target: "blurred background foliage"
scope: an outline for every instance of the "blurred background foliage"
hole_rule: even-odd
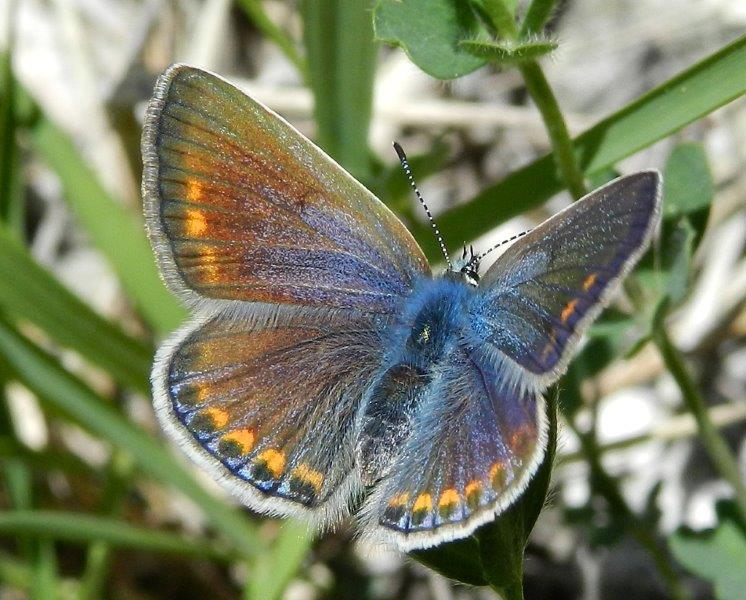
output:
[[[399,213],[434,261],[438,249],[389,147],[395,138],[409,151],[413,170],[451,248],[469,239],[482,249],[540,221],[583,193],[620,173],[652,167],[665,171],[665,206],[661,237],[626,284],[624,294],[593,328],[578,358],[555,392],[560,411],[559,439],[549,502],[528,541],[522,579],[527,598],[743,598],[746,568],[744,463],[746,458],[746,107],[741,97],[746,90],[746,9],[731,0],[562,0],[305,0],[2,0],[0,37],[0,598],[495,598],[488,587],[464,587],[397,553],[356,543],[350,526],[312,540],[302,525],[255,517],[239,507],[161,438],[150,407],[148,377],[154,345],[185,318],[185,311],[162,285],[141,225],[139,139],[144,106],[157,73],[180,60],[217,71],[294,122]],[[418,559],[464,582],[473,577],[473,554]],[[499,588],[487,561],[477,581]]]

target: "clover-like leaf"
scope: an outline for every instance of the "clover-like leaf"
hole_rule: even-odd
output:
[[[677,145],[670,154],[665,167],[664,188],[664,217],[668,218],[695,213],[700,210],[708,208],[714,195],[714,186],[705,151],[701,144],[691,142]]]
[[[484,65],[486,59],[474,55],[459,45],[462,40],[487,38],[487,31],[476,16],[468,2],[452,0],[380,0],[374,10],[374,30],[377,39],[401,47],[420,69],[438,79],[453,79],[469,73]]]
[[[746,529],[738,521],[734,506],[727,501],[718,506],[720,522],[713,531],[697,533],[684,529],[678,531],[670,537],[670,548],[677,560],[689,571],[713,583],[717,600],[734,600],[742,598],[746,589]]]
[[[663,302],[672,307],[683,301],[689,291],[694,254],[704,234],[714,190],[706,155],[701,145],[693,143],[685,143],[677,146],[671,153],[666,163],[664,177],[663,218],[659,238],[641,262],[637,270],[635,281],[639,285],[642,301],[637,303],[649,308],[642,317],[648,325],[648,335],[652,328],[653,319]]]
[[[522,600],[523,555],[529,535],[545,503],[555,456],[557,432],[557,418],[556,399],[551,399],[547,404],[549,423],[549,436],[545,457],[524,493],[504,512],[493,521],[479,528],[469,538],[442,544],[434,548],[412,552],[410,556],[447,577],[472,585],[489,585],[507,600]]]

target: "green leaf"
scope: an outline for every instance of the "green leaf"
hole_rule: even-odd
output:
[[[119,276],[123,286],[149,324],[160,332],[168,332],[177,327],[186,317],[186,311],[166,288],[159,275],[142,223],[108,194],[79,154],[71,140],[46,118],[42,117],[30,130],[34,148],[61,180],[67,201],[99,250],[104,254]]]
[[[557,416],[556,399],[547,402],[549,433],[545,457],[524,493],[506,510],[493,521],[477,529],[473,535],[465,539],[443,544],[434,548],[410,553],[412,557],[447,577],[473,585],[489,585],[507,600],[522,599],[523,555],[528,538],[546,500],[556,448],[557,426]]]
[[[482,58],[475,56],[460,46],[459,42],[470,39],[488,38],[487,32],[481,24],[467,2],[450,0],[380,0],[374,10],[374,24],[376,39],[401,47],[420,69],[437,79],[453,79],[469,73],[484,65],[486,61]]]
[[[122,330],[100,317],[35,262],[26,249],[7,228],[0,226],[0,281],[12,281],[13,285],[0,286],[0,306],[14,317],[30,321],[43,329],[59,343],[75,350],[91,362],[102,367],[116,380],[148,395],[150,389],[148,378],[152,357],[152,350],[148,345],[125,334]]]
[[[314,96],[314,113],[319,144],[344,167],[359,179],[366,181],[371,177],[371,164],[368,143],[368,134],[372,108],[372,99],[376,52],[370,15],[371,0],[305,0],[303,4],[304,34],[311,88]]]
[[[739,600],[743,598],[746,585],[746,531],[732,514],[722,518],[714,531],[696,534],[688,530],[680,530],[673,534],[669,540],[671,551],[679,562],[689,571],[713,583],[717,600]]]
[[[73,512],[35,510],[19,511],[0,512],[0,534],[30,536],[75,542],[105,541],[115,547],[128,548],[145,551],[203,557],[222,561],[229,560],[232,555],[214,545],[198,539],[192,539],[171,533],[156,531],[134,526],[123,521]]]
[[[261,549],[252,526],[239,511],[231,508],[204,490],[187,470],[162,445],[128,421],[79,379],[63,369],[55,360],[16,331],[4,318],[0,315],[0,354],[18,379],[46,404],[59,411],[88,431],[132,455],[141,470],[160,482],[174,487],[182,492],[201,508],[214,527],[230,540],[238,551],[245,556],[251,556]]]
[[[574,144],[585,174],[591,176],[606,169],[622,159],[678,130],[688,124],[746,93],[746,35],[732,43],[621,109],[576,138]],[[459,247],[463,240],[470,240],[490,230],[503,221],[539,205],[561,190],[563,185],[554,165],[551,155],[545,155],[485,190],[469,202],[438,216],[439,226],[450,248]],[[412,224],[411,229],[430,259],[437,259],[439,254],[438,244],[425,224]]]
[[[512,64],[528,60],[534,60],[557,49],[557,43],[539,40],[526,42],[506,43],[467,40],[461,42],[460,46],[477,56],[484,58],[490,62],[501,64]]]
[[[553,12],[556,0],[533,0],[528,8],[520,29],[519,38],[524,39],[540,34]]]
[[[709,167],[705,151],[701,144],[691,142],[677,145],[670,154],[666,164],[664,182],[664,218],[670,218],[697,212],[710,206],[714,195],[714,183]]]
[[[651,308],[647,315],[647,320],[652,319],[657,304],[665,297],[673,306],[684,300],[688,291],[692,273],[692,259],[698,243],[703,237],[714,192],[714,186],[704,150],[699,144],[686,143],[675,146],[666,163],[664,178],[663,219],[659,241],[643,258],[637,270],[636,281],[640,283],[643,305]]]
[[[666,276],[665,293],[674,305],[683,300],[688,290],[691,277],[692,257],[696,232],[687,219],[680,219],[667,241],[668,246],[663,267]]]

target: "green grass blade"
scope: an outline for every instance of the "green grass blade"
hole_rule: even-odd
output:
[[[550,18],[557,0],[533,0],[530,5],[522,22],[519,34],[519,39],[526,39],[541,34],[546,23]]]
[[[186,314],[185,310],[170,293],[160,279],[142,223],[107,193],[78,152],[71,140],[46,118],[41,117],[30,130],[34,149],[55,172],[61,180],[67,201],[96,246],[106,257],[117,273],[126,291],[148,323],[161,332],[171,331],[182,322]]]
[[[160,482],[177,488],[201,508],[214,527],[233,543],[238,552],[246,556],[251,556],[261,549],[250,522],[238,511],[231,508],[204,490],[187,470],[158,442],[126,420],[86,385],[61,367],[56,361],[17,332],[4,318],[0,317],[0,352],[17,378],[40,398],[45,403],[64,414],[90,432],[132,455],[141,470]]]
[[[99,316],[33,260],[26,248],[21,245],[7,228],[0,226],[0,281],[13,282],[13,284],[0,286],[0,306],[9,314],[32,322],[44,330],[61,345],[74,349],[91,362],[100,366],[118,381],[145,394],[149,393],[148,377],[152,358],[152,349],[145,343],[131,338],[114,325]]]
[[[0,464],[10,460],[17,460],[26,464],[29,468],[43,472],[58,470],[68,475],[92,477],[97,474],[96,470],[88,463],[79,458],[74,453],[66,453],[55,450],[32,450],[16,440],[3,435],[0,439]]]
[[[118,450],[113,452],[109,460],[102,497],[97,508],[97,513],[101,516],[112,520],[121,516],[127,491],[131,484],[134,473],[134,462],[128,453]],[[87,548],[85,568],[80,578],[81,584],[81,600],[89,599],[94,600],[102,596],[110,566],[112,553],[112,545],[109,540],[103,538],[92,541]]]
[[[34,567],[34,579],[32,589],[31,598],[35,600],[47,600],[57,596],[57,560],[55,548],[53,541],[45,534],[39,542],[37,550],[37,554]]]
[[[746,93],[746,36],[743,36],[600,122],[576,138],[574,145],[584,173],[589,176],[600,172],[622,159],[652,144]],[[542,203],[562,189],[562,183],[550,155],[545,155],[483,191],[471,201],[439,216],[439,226],[451,248],[458,247],[465,240],[472,239],[488,231],[500,223]],[[427,226],[419,223],[413,230],[427,255],[435,260],[440,256],[438,246]]]
[[[260,31],[268,38],[274,42],[285,55],[296,67],[304,80],[308,78],[307,66],[305,61],[299,53],[293,40],[279,27],[270,19],[264,10],[261,0],[237,0],[237,4]]]
[[[39,510],[7,511],[0,513],[0,535],[20,535],[82,543],[104,541],[114,547],[187,556],[195,556],[224,561],[232,559],[232,555],[225,550],[203,540],[188,538],[182,535],[152,530],[135,526],[120,520],[83,514],[75,512]]]
[[[10,226],[16,235],[20,236],[22,232],[24,208],[19,163],[18,148],[16,138],[17,125],[16,120],[16,85],[11,66],[11,52],[0,53],[0,220]]]
[[[253,565],[253,574],[247,585],[245,596],[246,600],[274,600],[282,597],[282,593],[292,577],[296,572],[307,554],[312,538],[309,534],[307,526],[293,521],[285,522],[277,537],[268,551],[260,556]]]
[[[368,134],[372,108],[372,98],[376,51],[374,43],[369,0],[307,0],[303,3],[304,33],[310,83],[314,97],[314,112],[320,145],[343,166],[363,182],[371,177],[371,165],[368,144]]]
[[[6,588],[27,592],[31,591],[33,584],[33,572],[31,568],[27,563],[19,561],[4,553],[0,553],[0,580]],[[58,582],[56,600],[79,600],[78,585],[74,580],[68,579]]]

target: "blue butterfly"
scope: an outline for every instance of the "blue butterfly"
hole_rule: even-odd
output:
[[[299,516],[319,525],[333,525],[362,502],[358,515],[361,533],[409,551],[464,537],[505,510],[525,489],[545,454],[548,422],[543,392],[564,372],[580,338],[646,248],[660,217],[660,175],[652,170],[617,179],[570,206],[512,244],[480,278],[480,255],[465,256],[435,277],[421,249],[399,220],[379,201],[332,160],[277,115],[213,74],[177,64],[160,77],[148,108],[142,146],[145,165],[143,189],[147,227],[162,272],[171,289],[193,307],[194,317],[159,348],[152,374],[155,408],[164,428],[188,454],[249,507],[268,514]]]

